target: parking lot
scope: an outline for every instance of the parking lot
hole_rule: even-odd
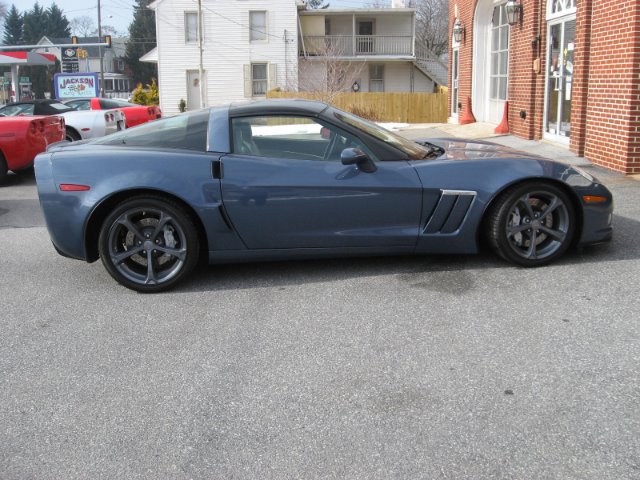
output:
[[[192,279],[166,294],[140,295],[117,285],[98,262],[89,264],[60,257],[52,248],[39,208],[33,177],[12,176],[0,189],[0,318],[0,479],[166,479],[257,478],[640,479],[640,241],[640,182],[590,167],[614,193],[616,205],[614,242],[571,253],[554,265],[536,269],[515,268],[486,252],[476,256],[435,256],[296,262],[205,267]]]

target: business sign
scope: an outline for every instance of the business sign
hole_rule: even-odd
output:
[[[98,73],[92,73],[74,74],[72,73],[58,73],[54,75],[54,84],[55,98],[60,99],[90,97],[95,97],[99,96],[99,92]]]
[[[63,62],[72,61],[77,61],[78,59],[77,52],[78,48],[76,47],[68,47],[62,49],[62,60]]]

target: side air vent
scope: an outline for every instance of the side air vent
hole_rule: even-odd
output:
[[[461,226],[477,194],[475,191],[455,190],[442,190],[439,201],[427,221],[423,230],[423,234],[450,234],[456,232]]]

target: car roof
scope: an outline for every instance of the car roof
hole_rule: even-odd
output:
[[[269,99],[243,103],[232,103],[229,108],[229,112],[230,116],[240,116],[260,114],[266,115],[267,114],[310,114],[318,115],[326,109],[328,105],[322,102],[302,99]]]

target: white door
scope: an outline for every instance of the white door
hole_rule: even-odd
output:
[[[202,106],[200,95],[201,90],[200,87],[200,76],[198,70],[188,70],[186,75],[187,79],[187,110],[191,111],[200,109]],[[205,87],[205,96],[206,94],[206,72],[203,72],[203,79]]]

